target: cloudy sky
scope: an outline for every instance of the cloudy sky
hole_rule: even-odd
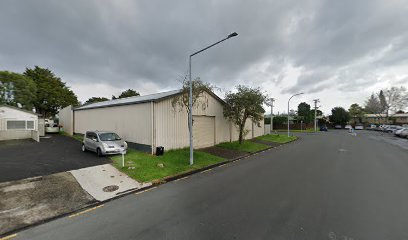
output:
[[[392,86],[408,86],[408,3],[403,0],[348,0],[338,1],[306,0],[265,1],[255,0],[204,0],[200,1],[182,0],[109,0],[72,0],[68,1],[36,0],[0,0],[0,70],[22,72],[28,67],[39,66],[49,68],[72,88],[82,102],[93,96],[111,97],[128,88],[137,89],[142,95],[180,88],[180,82],[188,72],[188,55],[236,31],[239,35],[193,58],[193,75],[220,88],[217,94],[221,96],[239,83],[260,88],[276,100],[275,112],[286,112],[287,99],[294,93],[305,92],[303,96],[291,100],[294,107],[303,100],[311,104],[314,98],[320,98],[322,110],[327,114],[334,105],[348,108],[351,103],[362,103],[374,91]]]

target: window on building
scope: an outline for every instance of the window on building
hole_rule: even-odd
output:
[[[10,120],[8,121],[7,122],[7,129],[10,130],[26,130],[26,121],[24,120]]]
[[[26,127],[27,125],[27,130],[34,130],[35,129],[34,126],[34,121],[27,121]]]

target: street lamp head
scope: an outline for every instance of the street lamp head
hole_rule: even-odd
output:
[[[236,36],[239,34],[235,32],[234,32],[230,34],[229,34],[227,38],[231,38]]]

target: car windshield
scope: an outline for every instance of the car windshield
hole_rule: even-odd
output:
[[[121,138],[115,133],[103,133],[99,134],[99,137],[101,141],[110,141],[121,140]]]

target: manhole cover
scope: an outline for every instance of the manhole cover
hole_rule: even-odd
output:
[[[102,189],[104,192],[111,192],[115,191],[119,189],[119,186],[115,185],[109,185],[111,186],[107,186]]]

